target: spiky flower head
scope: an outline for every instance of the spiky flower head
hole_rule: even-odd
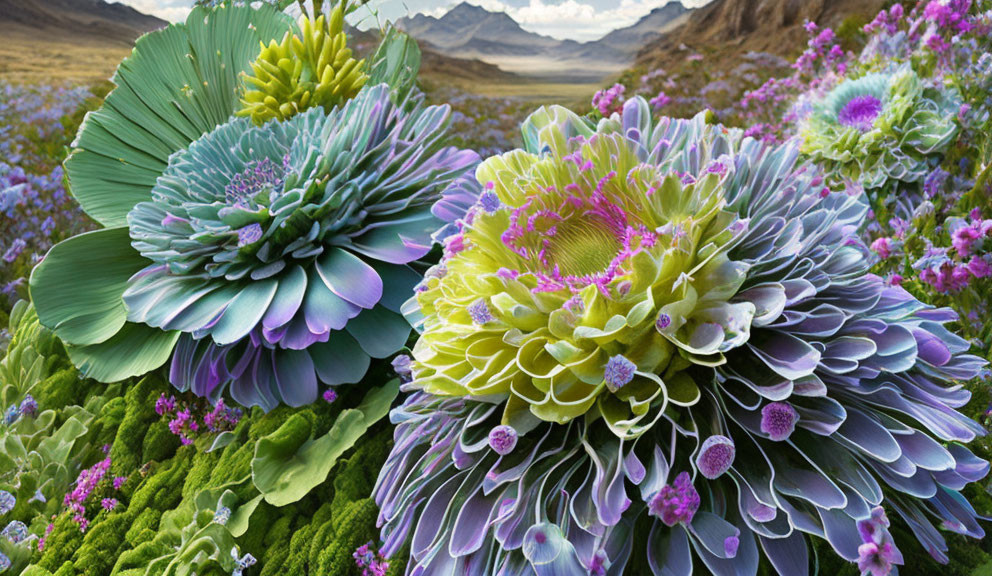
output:
[[[242,102],[243,109],[237,113],[241,116],[250,116],[257,125],[273,119],[285,120],[313,107],[320,107],[327,111],[357,94],[367,81],[363,60],[353,59],[344,30],[344,5],[339,3],[332,11],[328,20],[322,15],[313,20],[307,17],[302,18],[300,34],[287,32],[279,43],[272,39],[267,46],[263,45],[257,59],[251,65],[251,72],[244,75],[246,87]]]
[[[803,152],[826,169],[829,182],[838,186],[844,179],[860,182],[866,190],[882,187],[889,179],[907,182],[922,181],[931,170],[929,159],[944,150],[952,141],[958,130],[954,117],[958,107],[952,90],[928,88],[910,68],[903,68],[892,72],[872,73],[856,79],[846,79],[816,102],[811,113],[802,123]]]
[[[984,362],[966,354],[969,344],[943,327],[955,314],[923,305],[904,290],[867,273],[867,249],[856,235],[866,211],[859,195],[822,191],[822,172],[800,161],[796,142],[771,147],[699,118],[652,123],[647,103],[636,98],[616,117],[593,129],[562,109],[538,112],[523,125],[527,149],[486,161],[477,173],[501,198],[503,221],[476,209],[463,221],[464,247],[444,260],[444,272],[430,275],[419,301],[427,314],[409,399],[392,414],[396,442],[375,487],[386,556],[410,546],[409,573],[535,574],[690,574],[699,563],[714,575],[755,575],[762,552],[779,575],[808,574],[807,537],[823,538],[843,559],[869,566],[895,565],[902,557],[875,510],[880,506],[899,516],[938,560],[946,561],[947,545],[932,520],[961,534],[982,536],[976,513],[959,491],[987,474],[989,466],[963,446],[984,429],[955,410],[969,399],[959,382],[975,377]],[[495,319],[481,327],[471,322],[466,308],[482,296],[491,303]],[[584,251],[573,254],[541,239],[556,239],[567,223]],[[491,433],[503,425],[517,433],[512,451],[492,450]],[[604,382],[608,364],[617,384],[627,360],[637,365],[632,381],[611,391]],[[573,182],[579,218],[562,208],[555,190]],[[624,253],[628,237],[633,258],[589,252],[607,247]],[[668,225],[697,223],[677,242]],[[692,305],[671,306],[672,294],[693,294]],[[561,350],[572,352],[589,363],[559,361]],[[708,276],[708,263],[717,261],[728,274]],[[564,401],[592,397],[583,411]],[[565,268],[593,262],[607,270]],[[667,272],[681,281],[656,281]],[[547,264],[534,251],[544,248]]]

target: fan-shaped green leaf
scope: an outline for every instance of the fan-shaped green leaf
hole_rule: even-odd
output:
[[[143,324],[125,323],[123,327],[111,338],[102,343],[84,346],[67,346],[67,351],[72,361],[84,376],[106,383],[115,382],[146,373],[162,366],[168,360],[181,332],[166,332]]]
[[[184,24],[176,24],[144,36],[137,41],[132,55],[123,61],[113,79],[117,87],[107,98],[100,109],[89,114],[81,127],[66,167],[73,194],[87,213],[105,226],[124,226],[127,214],[136,203],[149,198],[150,189],[166,166],[170,155],[229,119],[238,105],[239,76],[259,54],[260,43],[280,38],[294,26],[291,18],[264,4],[259,8],[226,5],[213,10],[201,7],[193,10]]]
[[[124,326],[127,314],[122,295],[131,276],[150,263],[131,247],[127,227],[98,230],[72,237],[53,247],[45,258],[33,271],[30,282],[30,291],[41,323],[54,331],[65,343],[79,346],[97,344],[108,340]]]

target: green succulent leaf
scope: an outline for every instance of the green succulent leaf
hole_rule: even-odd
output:
[[[345,410],[340,414],[329,432],[325,435],[311,440],[311,426],[308,420],[298,415],[291,417],[276,432],[258,440],[252,464],[252,476],[254,484],[262,493],[266,502],[275,506],[284,506],[300,500],[314,488],[324,482],[340,456],[353,446],[373,424],[385,416],[398,393],[399,381],[395,380],[369,392],[358,408]]]
[[[410,92],[415,85],[421,62],[421,53],[416,41],[406,34],[391,26],[387,31],[382,42],[376,52],[367,62],[367,67],[369,78],[368,85],[375,85],[385,83],[395,89],[401,98]]]
[[[293,25],[291,18],[264,3],[260,8],[226,5],[213,10],[202,7],[193,10],[186,21],[146,35],[138,40],[131,56],[123,61],[112,80],[117,86],[100,109],[89,114],[82,124],[66,167],[72,193],[86,213],[105,226],[126,225],[126,215],[136,203],[150,198],[150,190],[166,167],[170,155],[229,119],[238,105],[239,76],[259,54],[260,43],[282,37]]]
[[[176,331],[167,332],[141,324],[126,323],[113,337],[104,342],[83,346],[66,346],[69,357],[83,375],[98,381],[107,383],[119,381],[146,373],[160,367],[168,360],[181,333]]]
[[[127,227],[97,230],[70,238],[53,247],[45,258],[33,271],[30,282],[31,296],[36,305],[40,322],[55,332],[67,344],[80,346],[98,344],[111,339],[125,325],[127,312],[122,296],[130,277],[150,263],[131,247]]]

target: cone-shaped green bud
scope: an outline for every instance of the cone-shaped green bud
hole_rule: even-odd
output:
[[[364,60],[355,60],[347,44],[342,7],[338,6],[332,12],[328,21],[323,15],[314,20],[305,17],[301,22],[302,36],[287,32],[281,42],[271,41],[268,46],[263,45],[259,56],[251,66],[252,71],[245,74],[245,90],[239,115],[250,117],[259,125],[272,119],[283,121],[312,107],[322,107],[327,111],[356,95],[366,82],[367,76],[364,71]]]

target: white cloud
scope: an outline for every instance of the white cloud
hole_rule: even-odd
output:
[[[193,0],[124,0],[125,3],[146,14],[150,14],[169,21],[183,21],[192,9]]]

